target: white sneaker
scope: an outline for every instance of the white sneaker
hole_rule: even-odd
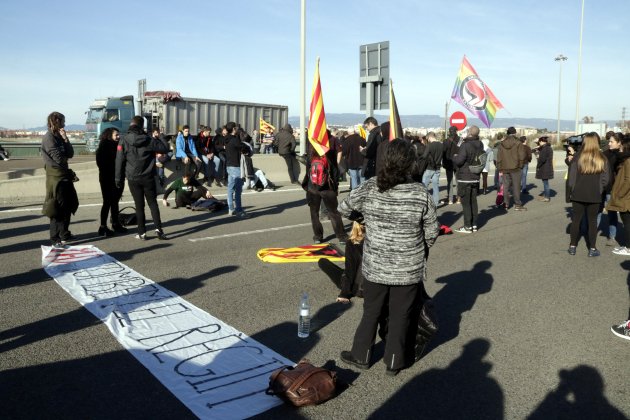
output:
[[[629,249],[625,247],[620,247],[619,248],[615,248],[612,252],[617,255],[619,255],[630,256],[630,249]]]
[[[625,339],[630,340],[630,321],[626,320],[619,324],[620,325],[615,325],[611,326],[611,331],[616,335],[621,338]]]

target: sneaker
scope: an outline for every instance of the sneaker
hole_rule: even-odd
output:
[[[160,229],[156,229],[155,231],[157,236],[159,240],[167,240],[168,238],[166,234]]]
[[[146,233],[142,233],[144,234],[136,234],[135,237],[137,239],[144,240],[148,239],[146,237]]]
[[[52,248],[55,249],[64,249],[66,248],[62,243],[61,241],[52,241]]]
[[[323,243],[323,238],[313,237],[313,241],[315,244],[319,244]]]
[[[98,230],[98,235],[104,237],[109,237],[114,236],[114,231],[109,229],[105,226],[101,226]]]
[[[67,235],[61,239],[61,243],[64,245],[70,242],[72,242],[76,240],[77,238],[73,235],[71,233],[67,233],[69,234]]]
[[[475,225],[473,225],[472,228],[472,232],[476,232],[478,231],[478,227]]]
[[[453,201],[452,200],[448,200],[447,204],[450,205],[454,204],[453,203]]]
[[[471,233],[473,232],[472,228],[468,228],[468,227],[463,226],[458,229],[455,230],[455,232],[462,233]]]
[[[588,257],[595,257],[600,256],[600,251],[595,248],[591,248],[588,253]]]
[[[613,251],[612,252],[617,255],[619,255],[630,256],[630,249],[629,249],[625,247],[620,247],[613,249]]]
[[[612,252],[615,253],[615,251],[619,251],[623,249],[624,248],[626,247],[620,246],[617,247],[613,248]]]
[[[525,211],[528,209],[522,205],[515,205],[514,207],[514,211]]]
[[[238,211],[240,212],[235,212],[234,215],[235,216],[241,219],[246,219],[250,217],[245,211]]]
[[[626,320],[619,324],[620,325],[615,325],[611,326],[611,331],[617,336],[625,339],[630,340],[630,320]]]
[[[360,369],[361,369],[365,370],[370,368],[368,363],[362,362],[355,358],[350,351],[341,351],[340,356],[341,360],[346,363],[354,366]]]
[[[277,188],[275,184],[269,181],[267,187],[266,185],[265,189],[272,189],[270,190],[275,191]]]
[[[219,187],[223,187],[223,183],[221,181],[217,180],[216,181],[216,186]]]
[[[576,246],[570,246],[567,251],[570,255],[576,255]]]
[[[538,200],[542,202],[550,202],[550,199],[546,197],[540,197]]]

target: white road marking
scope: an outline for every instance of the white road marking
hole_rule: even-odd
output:
[[[241,232],[237,232],[233,233],[200,238],[188,239],[191,242],[198,242],[202,241],[220,239],[232,237],[242,236],[263,233],[271,232],[302,227],[311,226],[311,222],[293,225],[283,226],[271,228],[254,230]]]

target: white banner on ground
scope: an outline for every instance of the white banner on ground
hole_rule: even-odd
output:
[[[42,246],[42,263],[46,271],[60,286],[89,311],[105,323],[117,340],[199,418],[235,419],[246,418],[265,411],[282,403],[280,399],[265,394],[271,372],[283,366],[295,364],[266,347],[131,269],[95,247],[88,245],[58,249]]]

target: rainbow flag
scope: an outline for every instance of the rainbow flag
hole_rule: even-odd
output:
[[[392,141],[397,138],[403,138],[403,131],[401,122],[394,94],[393,87],[393,82],[390,78],[390,92],[389,90],[390,98],[390,104],[389,123],[390,121],[389,141]]]
[[[271,131],[275,131],[276,129],[274,126],[267,122],[261,117],[259,119],[260,132],[263,133],[267,133]]]
[[[484,123],[486,127],[490,127],[498,110],[504,107],[490,89],[480,78],[465,56],[464,55],[462,62],[455,84],[451,97],[454,99]]]
[[[308,129],[308,136],[310,144],[314,147],[318,154],[322,156],[330,150],[329,143],[322,91],[321,86],[319,68],[319,56],[317,59],[313,86],[312,93],[312,97],[310,105],[310,115]]]

